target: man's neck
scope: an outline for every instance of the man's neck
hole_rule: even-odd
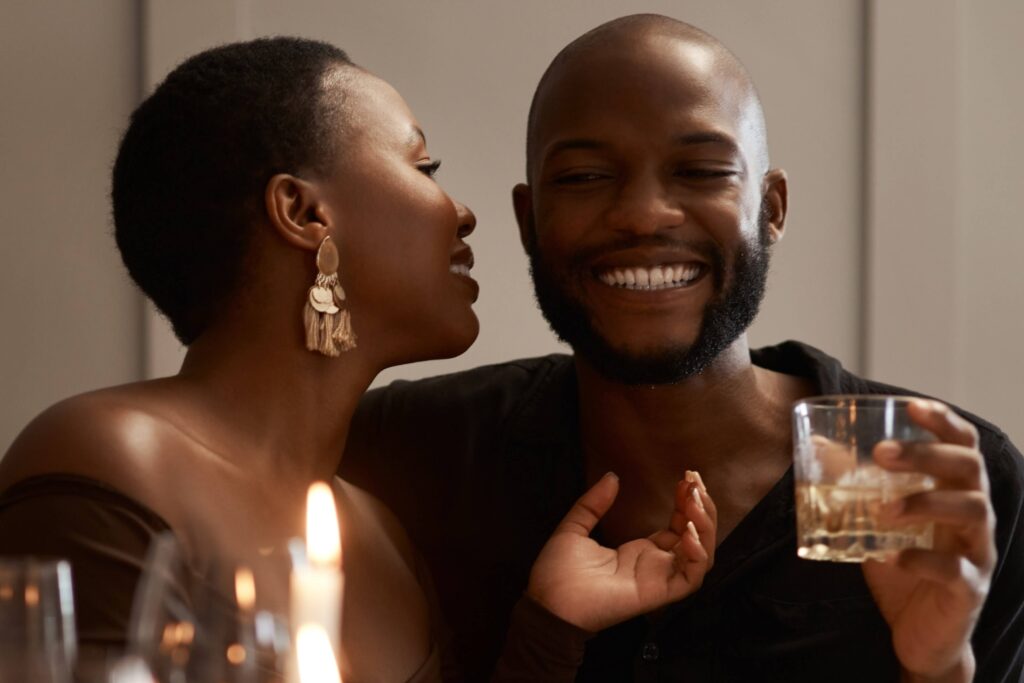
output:
[[[579,385],[581,439],[588,482],[608,471],[616,471],[622,482],[621,497],[604,524],[609,542],[643,534],[647,527],[669,519],[675,482],[683,478],[686,470],[698,470],[720,510],[720,540],[785,471],[791,458],[789,412],[790,403],[810,389],[796,378],[753,366],[745,337],[740,337],[701,374],[674,384],[655,386],[628,386],[601,377],[584,359],[575,359]]]

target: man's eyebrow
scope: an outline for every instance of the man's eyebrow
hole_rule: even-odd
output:
[[[674,144],[682,146],[709,144],[716,144],[728,147],[732,151],[739,151],[739,147],[736,141],[732,137],[725,134],[711,131],[703,131],[676,136],[673,140]]]
[[[545,159],[568,150],[597,150],[607,148],[606,144],[594,139],[586,138],[571,138],[559,140],[551,144],[544,155]]]
[[[722,133],[711,131],[703,131],[676,136],[672,140],[673,144],[680,146],[686,146],[706,144],[717,144],[727,147],[730,151],[739,152],[739,146],[731,136]],[[570,150],[599,150],[608,148],[608,144],[592,138],[567,138],[552,143],[545,153],[544,158],[548,159],[562,152]]]

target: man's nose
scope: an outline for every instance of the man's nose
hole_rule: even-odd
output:
[[[614,204],[607,214],[607,220],[613,229],[641,234],[653,234],[664,229],[677,227],[683,223],[685,214],[680,204],[671,195],[670,190],[656,174],[648,173],[630,180],[622,186]]]
[[[464,238],[473,232],[477,224],[477,220],[474,213],[468,207],[458,201],[454,202],[456,208],[458,224],[457,234],[459,238]]]

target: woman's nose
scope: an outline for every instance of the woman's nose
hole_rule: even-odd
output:
[[[458,227],[457,234],[459,238],[463,238],[472,233],[476,226],[477,220],[474,213],[467,206],[455,201],[458,221]]]

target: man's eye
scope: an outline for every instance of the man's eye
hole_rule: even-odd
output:
[[[430,162],[417,165],[417,169],[430,178],[434,178],[441,165],[441,160],[437,159]]]
[[[609,177],[605,174],[590,172],[575,172],[560,175],[554,178],[553,182],[558,185],[578,185],[603,180]]]
[[[676,175],[681,177],[695,179],[717,179],[730,177],[736,174],[731,170],[707,168],[695,168],[689,167],[687,168],[681,168],[676,171]]]

